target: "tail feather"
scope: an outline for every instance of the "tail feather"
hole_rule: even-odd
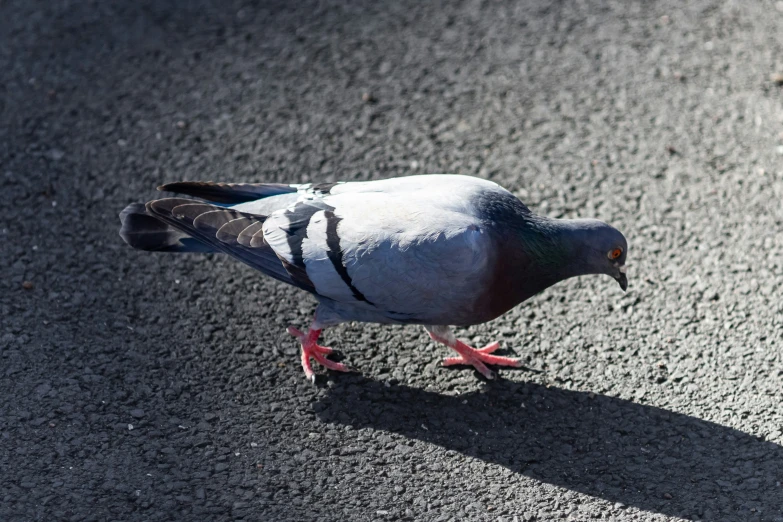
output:
[[[314,288],[292,278],[273,249],[264,241],[263,228],[267,215],[249,213],[184,198],[168,198],[149,202],[145,205],[131,204],[119,214],[122,224],[120,235],[131,246],[141,250],[175,252],[215,252],[227,254],[280,281],[314,292]]]
[[[297,286],[302,284],[293,281],[275,252],[263,239],[263,224],[268,216],[251,214],[183,198],[169,198],[147,202],[146,211],[151,215],[199,241],[209,245],[217,252],[222,252],[234,257],[260,271],[282,281]],[[240,242],[238,237],[246,231],[252,231],[253,235],[246,244]],[[313,288],[305,288],[311,292]]]
[[[130,246],[138,250],[168,252],[214,252],[215,250],[209,246],[188,236],[153,216],[148,213],[144,204],[136,203],[127,206],[119,215],[121,222],[120,236]]]
[[[271,183],[267,184],[245,183],[188,182],[183,181],[161,185],[158,190],[178,193],[200,198],[212,202],[232,204],[236,204],[278,195],[297,192],[297,187],[292,185]]]

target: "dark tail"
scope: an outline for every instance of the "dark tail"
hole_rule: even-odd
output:
[[[121,222],[120,235],[125,242],[132,247],[139,250],[167,252],[215,252],[216,250],[205,244],[179,231],[148,213],[144,204],[136,203],[127,206],[119,215]]]
[[[174,225],[180,225],[179,229],[166,222],[166,215],[158,216],[144,204],[130,204],[119,214],[122,225],[120,234],[124,241],[135,249],[150,251],[177,252],[218,252],[222,249],[209,246],[215,239],[214,235],[206,236],[193,227],[193,220],[180,222],[175,220]],[[196,182],[176,182],[157,187],[162,191],[175,192],[205,199],[216,205],[201,204],[201,211],[214,211],[227,204],[235,204],[283,194],[297,193],[297,186],[280,184]],[[173,201],[181,205],[188,204],[200,204],[198,200],[160,200],[149,204],[165,207]],[[229,213],[215,214],[213,218],[224,219]],[[264,220],[258,216],[253,216],[254,220]]]
[[[158,187],[158,190],[178,193],[200,198],[212,202],[230,204],[235,204],[278,195],[297,192],[296,186],[272,183],[265,184],[251,183],[228,183],[206,182],[175,182]]]

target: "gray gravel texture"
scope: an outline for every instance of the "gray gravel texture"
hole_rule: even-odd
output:
[[[783,233],[783,89],[772,76],[783,71],[783,1],[405,1],[384,2],[209,0],[5,0],[0,7],[0,400],[0,521],[55,520],[463,521],[638,520],[783,521],[783,356]],[[463,173],[493,179],[516,193],[537,212],[557,217],[590,215],[614,224],[629,237],[630,289],[624,295],[610,278],[583,278],[559,284],[491,323],[459,332],[478,345],[497,338],[533,370],[502,370],[498,382],[482,381],[473,370],[440,368],[446,350],[433,344],[420,328],[349,324],[326,331],[324,340],[362,373],[324,375],[316,388],[305,381],[287,325],[307,326],[314,300],[219,255],[155,255],[131,250],[118,238],[118,211],[130,202],[151,199],[158,183],[183,179],[287,182],[373,179],[427,172]]]

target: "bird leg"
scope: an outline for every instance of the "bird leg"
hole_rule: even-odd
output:
[[[457,339],[447,326],[425,326],[432,339],[451,348],[457,352],[460,356],[447,358],[442,361],[443,366],[464,365],[471,365],[488,379],[494,379],[496,374],[485,365],[492,365],[518,367],[522,365],[521,360],[502,356],[490,355],[500,347],[499,342],[493,342],[482,348],[476,349]]]
[[[307,379],[314,383],[315,381],[315,374],[312,368],[310,358],[314,359],[324,367],[333,370],[346,372],[350,371],[346,365],[326,359],[326,355],[330,354],[334,351],[328,347],[318,345],[317,341],[322,330],[310,327],[306,335],[293,326],[289,326],[287,330],[289,334],[295,337],[299,340],[302,349],[301,358],[301,362]]]

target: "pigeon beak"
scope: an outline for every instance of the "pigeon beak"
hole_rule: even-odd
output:
[[[620,286],[623,291],[627,291],[628,282],[627,280],[626,273],[622,272],[614,279],[616,279]]]

